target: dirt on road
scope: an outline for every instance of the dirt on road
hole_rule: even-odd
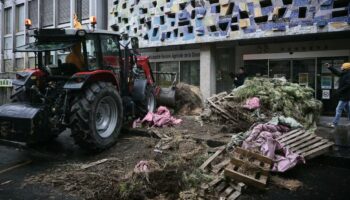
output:
[[[51,187],[80,198],[87,199],[178,199],[181,193],[183,197],[187,190],[198,188],[203,181],[210,181],[210,177],[207,177],[199,171],[199,166],[207,159],[209,146],[212,142],[208,142],[208,138],[215,133],[218,144],[224,144],[228,138],[228,134],[223,134],[219,137],[221,126],[213,124],[207,124],[203,125],[196,117],[182,117],[183,123],[177,127],[161,128],[144,128],[133,130],[129,130],[115,146],[107,151],[97,155],[91,156],[86,162],[71,162],[61,163],[50,169],[36,175],[27,177],[23,185],[25,187],[37,184]],[[158,167],[154,170],[150,165],[144,173],[135,173],[135,166],[140,162],[155,163]]]

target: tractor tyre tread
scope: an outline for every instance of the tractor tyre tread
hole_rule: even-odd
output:
[[[90,85],[75,99],[71,108],[70,125],[71,123],[72,136],[75,141],[81,148],[91,151],[98,152],[109,148],[114,145],[117,141],[116,139],[120,132],[121,127],[123,118],[122,103],[121,97],[119,95],[113,84],[106,82],[98,82]],[[93,126],[95,126],[95,122],[92,122],[91,117],[96,102],[102,97],[98,95],[102,92],[112,94],[115,98],[117,104],[118,110],[118,117],[119,117],[117,125],[113,134],[111,135],[112,137],[111,141],[106,144],[102,144],[96,137],[98,137]]]

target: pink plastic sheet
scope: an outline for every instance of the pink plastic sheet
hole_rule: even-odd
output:
[[[170,112],[166,107],[162,106],[161,106],[157,109],[156,113],[149,112],[142,120],[138,119],[133,123],[133,128],[140,126],[141,124],[148,123],[150,126],[157,127],[171,126],[176,125],[181,123],[182,121],[181,119],[177,119],[173,117],[172,117]]]
[[[255,126],[251,132],[249,136],[243,143],[242,147],[249,150],[259,150],[263,155],[268,157],[274,160],[274,165],[272,170],[279,172],[284,172],[292,168],[299,163],[304,162],[304,158],[297,154],[291,152],[286,148],[281,145],[281,144],[275,139],[290,130],[288,127],[281,125],[273,125],[268,123],[266,124],[260,124]]]
[[[260,99],[256,97],[252,97],[254,98],[247,99],[245,105],[243,105],[243,107],[248,109],[250,110],[254,110],[258,108],[260,108]]]

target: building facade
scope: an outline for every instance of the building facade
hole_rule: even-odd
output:
[[[285,77],[290,81],[314,88],[316,97],[324,102],[325,110],[334,110],[335,102],[331,100],[337,86],[337,79],[324,67],[324,63],[329,63],[339,68],[343,62],[349,61],[350,53],[350,0],[344,0],[130,0],[109,1],[112,16],[109,18],[109,22],[116,31],[139,37],[145,55],[150,55],[153,68],[158,71],[172,71],[178,73],[180,80],[200,86],[204,98],[219,92],[232,89],[233,81],[228,73],[236,73],[240,67],[244,67],[249,76],[280,77]]]
[[[73,17],[76,13],[81,21],[84,28],[89,28],[89,16],[97,16],[98,23],[96,28],[107,29],[108,14],[107,0],[4,0],[0,2],[0,73],[9,73],[24,69],[26,67],[33,67],[35,62],[34,55],[30,53],[14,53],[13,50],[17,47],[22,46],[32,41],[26,36],[24,19],[28,18],[32,20],[32,28],[73,28]],[[51,55],[55,57],[59,57],[59,55]]]

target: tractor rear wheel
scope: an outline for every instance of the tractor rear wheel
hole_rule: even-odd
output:
[[[70,121],[71,125],[72,135],[76,143],[83,148],[88,150],[97,151],[103,150],[108,148],[115,144],[121,128],[123,119],[123,111],[121,98],[113,84],[104,82],[98,82],[86,88],[84,92],[80,96],[76,98],[73,105],[72,104]]]

